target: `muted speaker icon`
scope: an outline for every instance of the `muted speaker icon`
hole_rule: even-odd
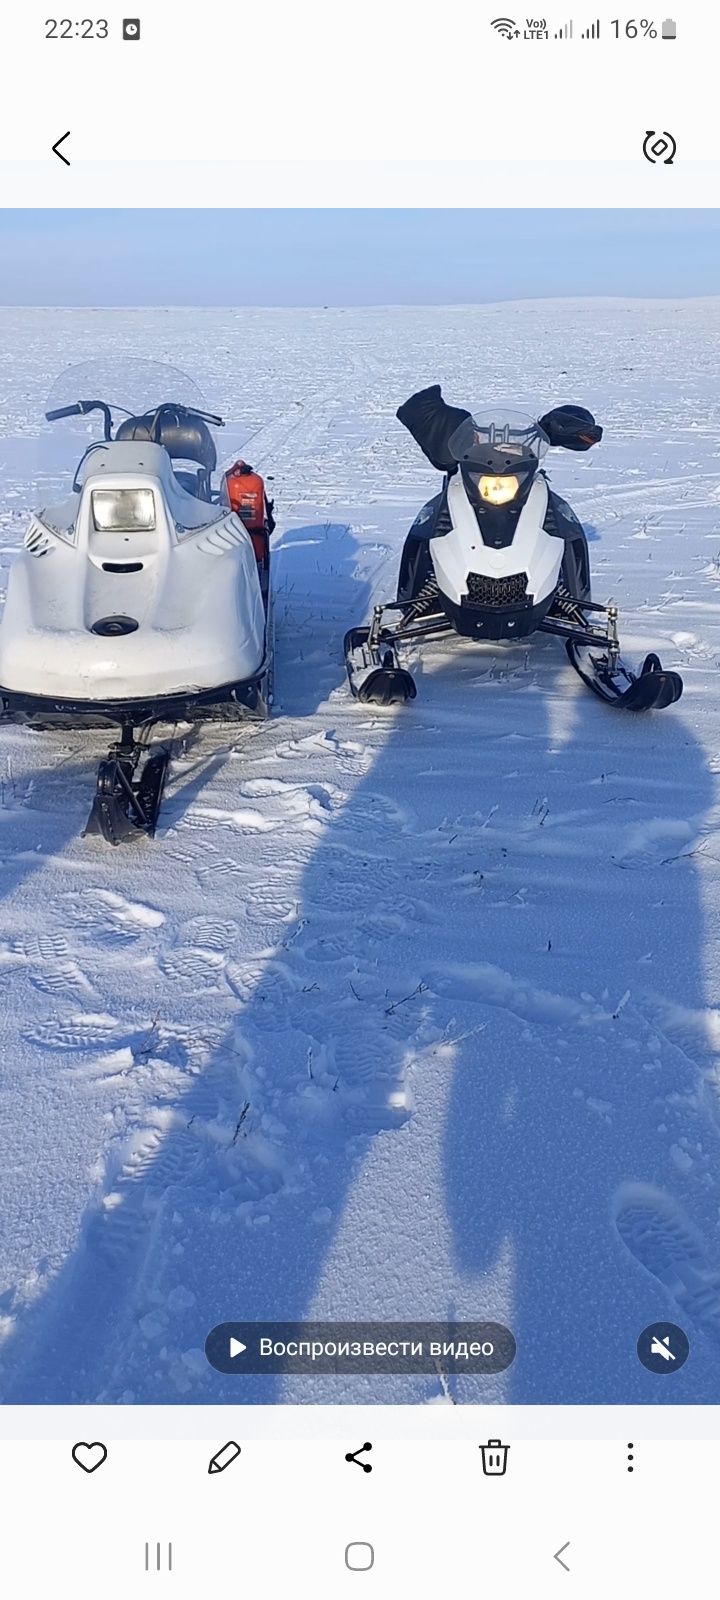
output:
[[[681,1369],[688,1358],[690,1351],[689,1341],[683,1329],[671,1323],[655,1323],[646,1328],[638,1339],[637,1348],[638,1357],[647,1370],[658,1375],[677,1372]]]

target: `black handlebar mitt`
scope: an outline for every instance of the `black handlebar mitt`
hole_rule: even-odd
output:
[[[458,462],[448,449],[448,441],[454,432],[471,415],[467,409],[450,406],[443,400],[440,385],[435,384],[412,395],[397,411],[398,420],[407,428],[431,464],[442,472],[455,472]]]
[[[554,409],[539,420],[540,425],[548,437],[551,445],[575,451],[586,451],[603,438],[603,429],[595,420],[591,412],[581,406],[565,405]]]

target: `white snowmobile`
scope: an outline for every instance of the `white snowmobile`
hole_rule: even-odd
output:
[[[221,418],[207,412],[191,381],[169,367],[135,360],[73,367],[56,383],[45,415],[49,422],[99,415],[103,423],[103,440],[79,436],[77,421],[67,429],[77,467],[70,496],[33,514],[22,551],[12,567],[0,631],[0,719],[47,728],[120,725],[120,737],[98,769],[96,795],[85,833],[101,833],[110,844],[155,830],[173,741],[147,752],[153,724],[266,716],[269,696],[269,536],[274,523],[261,479],[240,460],[215,487],[216,450],[210,429],[224,426]]]
[[[584,683],[609,704],[636,712],[668,706],[681,697],[682,681],[677,673],[664,670],[656,654],[649,654],[636,674],[620,657],[617,608],[592,602],[587,537],[573,510],[550,487],[540,463],[551,444],[584,451],[603,437],[591,414],[580,407],[560,407],[540,420],[499,407],[474,414],[445,404],[436,385],[412,397],[397,413],[433,464],[445,473],[442,491],[422,508],[405,542],[395,603],[375,605],[370,626],[351,629],[345,637],[345,658],[351,690],[360,701],[388,705],[415,698],[416,684],[400,658],[401,647],[449,633],[490,641],[521,639],[538,630],[564,638],[568,656]]]

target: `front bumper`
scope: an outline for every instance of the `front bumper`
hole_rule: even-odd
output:
[[[70,699],[24,694],[0,687],[0,721],[32,726],[74,728],[132,725],[137,726],[156,721],[178,722],[219,718],[244,710],[250,718],[259,719],[268,714],[267,682],[269,665],[265,662],[259,673],[247,680],[222,685],[212,689],[189,689],[175,694],[119,700]]]
[[[526,637],[537,630],[550,608],[553,596],[537,605],[527,602],[509,606],[480,606],[465,600],[459,606],[441,593],[438,600],[456,632],[463,637],[499,641]]]

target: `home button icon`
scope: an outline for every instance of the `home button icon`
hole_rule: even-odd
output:
[[[347,1544],[345,1551],[345,1563],[347,1568],[352,1571],[369,1571],[374,1565],[375,1557],[374,1548],[370,1543],[363,1541],[357,1541]]]

